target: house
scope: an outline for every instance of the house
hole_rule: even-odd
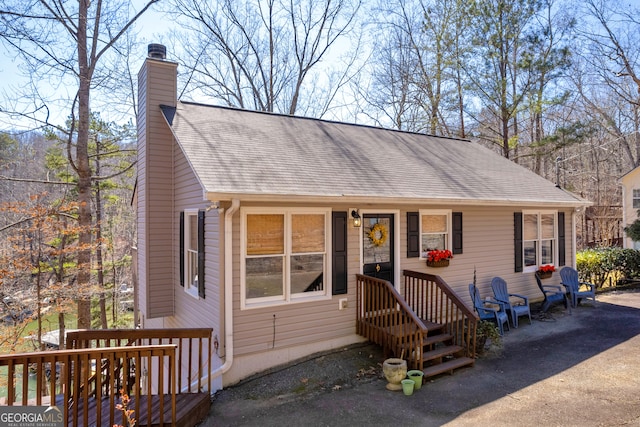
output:
[[[636,221],[639,217],[638,213],[640,210],[640,167],[636,167],[621,177],[620,182],[622,186],[622,226],[625,227]],[[640,249],[640,242],[636,242],[625,235],[623,239],[623,248]]]
[[[147,58],[139,74],[137,213],[138,228],[137,255],[139,322],[142,328],[214,327],[216,355],[212,368],[216,389],[232,384],[255,373],[311,354],[364,340],[356,332],[356,274],[385,278],[398,287],[404,269],[438,274],[469,305],[468,285],[475,277],[483,296],[489,293],[492,276],[506,278],[512,291],[542,300],[533,274],[540,264],[569,265],[575,264],[575,212],[589,203],[478,144],[469,141],[356,125],[177,101],[177,64],[164,59],[162,49]],[[448,267],[428,267],[425,258],[430,249],[449,249],[455,254]]]

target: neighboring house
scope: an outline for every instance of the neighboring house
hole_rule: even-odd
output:
[[[623,222],[622,226],[625,227],[632,223],[638,219],[638,212],[640,209],[640,167],[636,167],[625,175],[620,179],[622,186],[622,211]],[[640,249],[640,242],[636,242],[625,235],[623,241],[623,247],[625,248]]]
[[[313,353],[362,341],[355,331],[356,274],[362,273],[388,279],[398,287],[404,269],[438,274],[469,304],[468,285],[475,276],[483,297],[489,293],[491,277],[500,276],[507,280],[511,291],[542,300],[533,274],[540,264],[571,265],[575,264],[575,212],[589,203],[490,150],[469,141],[348,124],[176,101],[177,63],[149,57],[139,73],[138,164],[137,192],[139,321],[142,327],[213,327],[216,334],[215,388],[226,386],[252,374]],[[455,255],[446,269],[426,266],[427,249],[451,249]]]

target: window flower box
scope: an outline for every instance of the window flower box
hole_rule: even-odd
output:
[[[540,279],[545,279],[550,278],[555,270],[555,266],[551,265],[543,265],[538,268],[538,269],[536,273]]]
[[[442,259],[444,260],[435,261],[431,261],[427,260],[426,263],[428,267],[438,268],[441,267],[445,267],[449,266],[450,260],[448,259]]]
[[[426,262],[427,266],[436,268],[439,267],[445,267],[449,265],[450,259],[454,257],[450,250],[432,250],[427,253],[427,258]]]
[[[551,277],[552,277],[553,273],[551,272],[538,272],[538,277],[541,279],[547,279]]]

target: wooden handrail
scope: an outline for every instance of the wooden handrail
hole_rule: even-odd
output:
[[[204,390],[211,391],[211,375],[210,377],[213,343],[212,336],[213,328],[168,328],[166,329],[116,329],[82,330],[74,331],[67,334],[66,344],[67,348],[91,348],[119,346],[166,344],[177,344],[176,362],[178,366],[177,373],[178,393],[185,392],[190,393],[194,391],[199,392]],[[193,372],[194,364],[197,368],[197,372]]]
[[[462,301],[459,297],[440,276],[408,270],[403,271],[404,281],[403,296],[412,311],[416,313],[418,317],[426,321],[444,325],[445,330],[454,337],[454,342],[465,349],[465,355],[469,357],[475,357],[475,344],[477,323],[479,319],[476,313]]]
[[[358,274],[357,279],[357,333],[382,346],[385,354],[404,358],[412,368],[422,369],[422,363],[419,350],[423,347],[425,339],[428,333],[428,329],[389,281]]]
[[[176,393],[177,389],[175,356],[177,345],[171,344],[121,347],[58,350],[43,352],[0,355],[0,367],[6,370],[7,381],[6,396],[1,396],[3,405],[41,406],[46,404],[50,406],[62,405],[65,419],[73,425],[89,425],[90,412],[88,408],[90,395],[89,385],[84,383],[95,371],[96,375],[95,390],[91,390],[97,402],[108,399],[110,409],[109,426],[120,422],[116,415],[121,415],[115,409],[121,391],[133,397],[136,416],[146,413],[148,421],[152,419],[152,412],[157,412],[157,408],[152,408],[152,399],[145,399],[146,405],[142,403],[142,395],[161,395],[159,412],[160,422],[175,425],[176,421]],[[28,384],[30,371],[36,375],[35,396],[30,400]],[[171,420],[164,420],[164,399],[166,395],[170,396]],[[101,405],[96,405],[95,421],[103,419]],[[151,372],[146,376],[148,384],[144,388],[142,381],[144,377],[141,372],[143,367]],[[115,373],[115,366],[124,366],[122,378]],[[130,368],[136,372],[129,376]]]

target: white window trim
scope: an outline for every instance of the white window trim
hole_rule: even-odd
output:
[[[419,209],[419,230],[420,258],[424,259],[426,258],[425,253],[422,246],[422,219],[423,215],[446,215],[447,219],[447,229],[446,248],[444,249],[452,250],[453,241],[452,232],[452,210],[448,209]]]
[[[632,201],[631,205],[632,209],[639,209],[640,207],[640,206],[636,207],[636,200],[638,200],[640,204],[640,201],[640,188],[633,188],[631,192],[632,200]],[[636,198],[636,192],[638,192],[639,194],[638,198],[637,196]]]
[[[525,259],[524,248],[524,244],[527,240],[524,238],[525,228],[524,230],[525,225],[524,220],[525,215],[530,215],[534,214],[537,215],[538,221],[538,238],[535,240],[539,243],[542,239],[540,238],[541,228],[541,216],[547,214],[554,214],[554,235],[553,239],[554,243],[553,265],[558,266],[558,211],[554,210],[522,210],[522,231],[523,235],[522,238],[523,246],[522,251],[523,269],[523,273],[528,273],[538,271],[539,266],[547,264],[541,264],[542,256],[542,244],[537,244],[536,257],[537,265],[529,266],[524,265]]]
[[[192,284],[189,279],[190,275],[190,270],[188,242],[190,238],[191,226],[190,216],[195,216],[197,225],[197,221],[199,209],[184,209],[184,237],[185,241],[183,242],[184,252],[184,289],[185,293],[196,299],[200,299],[197,285]],[[197,258],[197,250],[196,252],[196,260]],[[197,268],[197,262],[196,264],[196,270]]]
[[[332,287],[331,275],[332,267],[332,249],[331,208],[322,207],[314,208],[275,208],[253,207],[242,207],[241,212],[240,243],[240,294],[241,310],[284,305],[332,299],[331,291]],[[285,287],[283,296],[246,299],[246,238],[247,218],[248,214],[281,214],[285,216],[285,268]],[[305,295],[291,293],[290,284],[290,261],[292,244],[291,235],[291,214],[325,214],[325,241],[323,281],[324,289],[320,291],[306,293]]]

